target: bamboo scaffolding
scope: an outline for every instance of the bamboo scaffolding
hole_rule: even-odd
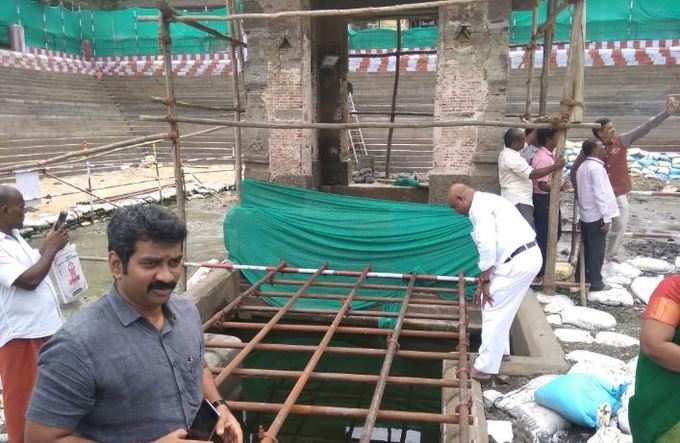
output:
[[[261,342],[268,333],[272,330],[287,311],[293,307],[299,297],[293,296],[289,300],[269,322],[265,325],[258,325],[259,332],[249,341],[247,346],[235,357],[230,362],[215,379],[215,383],[219,386],[230,374],[235,368],[239,366],[257,344]],[[302,295],[311,285],[316,278],[323,272],[327,265],[323,264],[305,283],[297,292],[296,295]]]
[[[88,195],[96,198],[99,200],[104,201],[109,204],[117,208],[121,207],[109,199],[98,196],[92,192],[80,187],[57,176],[46,171],[43,171],[43,174],[61,183],[78,190]],[[89,203],[92,204],[92,202]]]
[[[584,53],[585,49],[584,38],[584,0],[576,0],[570,43],[568,65],[562,95],[561,105],[563,114],[568,115],[569,122],[577,122],[583,120],[584,106],[583,90],[584,84]],[[557,242],[560,202],[560,190],[562,178],[562,169],[553,172],[550,192],[548,237],[543,284],[545,293],[550,295],[555,293],[555,267],[557,256]],[[562,149],[566,146],[567,130],[563,128],[557,132],[557,145],[553,153],[554,158],[560,158]],[[552,4],[555,0],[550,0]]]
[[[178,16],[174,18],[176,21],[185,22],[211,21],[258,20],[264,20],[308,17],[349,16],[386,15],[410,11],[416,11],[426,9],[431,9],[456,4],[463,4],[470,3],[475,0],[443,0],[437,1],[378,7],[351,8],[345,9],[311,10],[288,11],[272,13],[254,13],[232,14],[225,16],[204,15],[186,16]],[[140,16],[136,19],[140,21],[154,21],[158,20],[158,16]]]
[[[227,120],[185,117],[172,119],[176,122],[232,127],[272,129],[321,129],[338,130],[368,128],[388,129],[411,128],[461,127],[468,126],[497,127],[510,128],[548,128],[559,127],[592,129],[602,126],[595,123],[561,123],[557,124],[547,123],[527,123],[512,121],[473,120],[435,120],[426,122],[408,121],[398,123],[380,122],[338,123],[310,123],[298,121],[242,121],[238,122]],[[140,120],[145,121],[166,122],[170,119],[165,116],[139,115]]]
[[[342,306],[338,311],[331,325],[327,328],[323,337],[317,348],[306,365],[302,374],[292,389],[278,413],[264,435],[260,443],[273,443],[278,441],[276,438],[284,423],[287,417],[290,413],[324,353],[335,333],[339,331],[341,322],[345,314],[349,311],[353,299],[356,293],[367,277],[366,277],[371,268],[367,266],[358,278],[352,289],[346,298]],[[369,408],[368,417],[373,411],[373,405]]]
[[[389,339],[389,343],[388,347],[369,408],[369,412],[363,426],[363,433],[359,443],[370,443],[372,434],[383,397],[385,389],[395,355],[399,345],[399,339],[407,312],[409,307],[409,303],[416,280],[415,275],[412,275],[407,287],[405,295],[401,302],[400,311],[393,331]]]
[[[230,56],[232,68],[232,89],[234,109],[242,109],[240,94],[239,81],[239,59],[236,53],[236,47],[234,43],[236,29],[236,21],[233,25],[229,26],[229,30],[231,38],[230,43]],[[241,128],[237,126],[233,128],[234,134],[234,148],[233,153],[235,174],[234,179],[235,189],[238,195],[240,194],[242,167],[242,139]],[[236,4],[235,0],[226,0],[227,10],[231,13],[236,11]],[[234,122],[239,122],[241,118],[241,113],[236,111],[233,116]]]
[[[535,52],[537,39],[538,4],[538,0],[534,0],[532,10],[532,36],[528,46],[527,45],[528,61],[528,67],[526,87],[526,97],[524,117],[527,119],[531,118],[531,112],[533,93],[533,81]]]
[[[388,52],[384,53],[352,53],[348,54],[348,58],[374,58],[393,57],[398,54],[395,52]],[[437,51],[435,48],[431,50],[404,50],[400,51],[400,55],[436,55]]]
[[[234,107],[223,107],[206,105],[198,104],[176,100],[176,105],[179,107],[184,107],[198,109],[213,111],[232,112],[245,112],[245,110],[240,108]],[[152,101],[161,103],[165,104],[166,99],[161,97],[156,96],[152,96],[151,99]]]
[[[397,98],[399,85],[401,53],[402,44],[401,39],[402,35],[401,28],[401,19],[397,19],[397,24],[396,35],[397,41],[397,45],[395,53],[396,57],[394,79],[390,111],[390,123],[394,123],[396,116],[395,112],[397,104]],[[391,152],[394,128],[390,127],[388,130],[386,151],[385,164],[385,177],[390,178],[390,166]],[[376,417],[372,417],[373,422]]]
[[[552,52],[552,47],[554,32],[554,20],[552,23],[549,19],[555,17],[555,4],[556,0],[548,0],[548,4],[547,15],[548,19],[544,34],[543,55],[543,61],[541,74],[539,104],[539,115],[543,116],[546,115],[547,98],[548,94],[549,82],[550,63]]]

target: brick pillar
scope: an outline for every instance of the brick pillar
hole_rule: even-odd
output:
[[[261,20],[246,21],[245,26],[249,33],[248,59],[245,74],[245,84],[247,93],[246,120],[290,120],[310,122],[315,121],[315,101],[313,92],[316,88],[312,72],[311,22],[309,18],[293,18],[289,19],[265,21]],[[318,156],[315,130],[245,129],[243,133],[245,169],[245,176],[305,187],[318,186],[318,179],[313,172],[313,164]],[[245,12],[270,12],[309,9],[309,0],[244,0]]]
[[[479,0],[472,3],[443,7],[439,11],[438,73],[435,97],[435,116],[442,120],[471,119],[503,119],[505,111],[505,89],[507,81],[507,26],[508,8],[501,5],[502,0]],[[445,202],[449,185],[455,181],[467,182],[486,190],[495,190],[497,186],[497,173],[494,165],[489,169],[483,162],[489,152],[496,152],[502,142],[500,135],[503,130],[475,127],[456,127],[452,128],[435,128],[434,135],[433,168],[430,175],[430,202]]]

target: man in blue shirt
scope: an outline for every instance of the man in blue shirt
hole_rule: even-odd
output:
[[[140,205],[118,210],[110,221],[107,231],[109,244],[109,265],[114,281],[111,292],[73,317],[43,348],[40,355],[38,380],[28,412],[25,436],[27,443],[58,442],[182,442],[204,398],[216,405],[220,416],[216,431],[227,442],[243,442],[241,427],[220,398],[212,376],[203,362],[203,333],[198,311],[190,300],[171,295],[182,271],[182,245],[187,233],[185,225],[173,214],[158,206]]]

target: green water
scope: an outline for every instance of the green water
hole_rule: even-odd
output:
[[[355,442],[362,433],[358,431],[364,424],[364,418],[328,417],[290,415],[278,436],[280,442],[305,443]],[[369,408],[376,384],[336,381],[309,380],[298,400],[297,404],[333,406],[356,408]],[[386,409],[436,413],[441,413],[441,388],[387,384],[381,408]],[[375,429],[383,428],[372,434],[377,437],[372,442],[432,443],[440,441],[440,425],[432,423],[378,422]],[[292,379],[277,379],[243,378],[241,400],[274,403],[284,403],[296,381]],[[383,357],[355,356],[335,354],[324,354],[316,368],[316,372],[339,372],[377,375],[381,369]],[[249,355],[243,366],[247,368],[255,368],[303,371],[312,353],[300,353],[256,351]],[[441,378],[441,362],[395,358],[390,375]],[[245,416],[244,427],[247,436],[246,441],[258,441],[257,434],[261,425],[266,431],[276,414],[247,412]],[[344,336],[331,341],[331,346],[345,346],[369,348],[386,348],[385,338]],[[321,335],[296,335],[281,333],[269,333],[266,343],[317,345]],[[403,348],[415,348],[418,344],[412,343]],[[243,341],[252,338],[241,334]]]

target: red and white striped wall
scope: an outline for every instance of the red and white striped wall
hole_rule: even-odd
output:
[[[54,72],[90,75],[119,76],[158,76],[163,74],[163,65],[162,58],[158,56],[130,56],[98,57],[88,61],[83,57],[41,49],[32,48],[26,53],[0,50],[0,66]],[[680,40],[651,40],[596,42],[589,43],[586,48],[586,66],[597,67],[620,67],[644,65],[662,65],[669,66],[680,65]],[[173,57],[173,67],[178,76],[222,75],[231,73],[231,65],[227,52],[210,54],[197,54],[177,55]],[[353,51],[349,61],[349,71],[370,73],[377,72],[394,72],[396,65],[396,56],[372,57],[361,57],[362,54],[385,54],[393,50],[359,50]],[[400,70],[406,72],[436,72],[437,54],[401,55]],[[509,51],[509,62],[512,69],[522,69],[528,66],[528,54],[525,47],[511,47]],[[550,61],[552,67],[566,67],[568,55],[568,44],[557,44],[553,49]],[[535,51],[534,67],[541,67],[543,62],[542,47]],[[413,48],[433,52],[436,48]]]

